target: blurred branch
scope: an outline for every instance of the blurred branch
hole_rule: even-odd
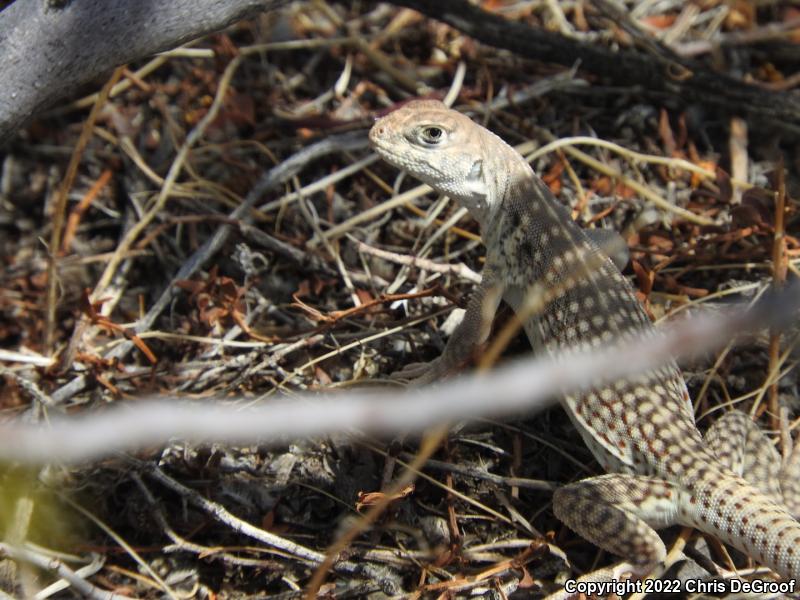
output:
[[[281,399],[257,407],[239,410],[227,403],[183,403],[163,396],[72,418],[53,418],[47,428],[10,422],[0,427],[0,458],[28,463],[75,462],[103,457],[116,452],[164,444],[175,438],[196,442],[216,440],[234,444],[282,440],[352,430],[391,433],[417,431],[443,422],[493,415],[504,415],[541,408],[562,393],[586,388],[664,364],[676,356],[706,351],[742,332],[787,322],[800,306],[800,286],[795,285],[778,294],[766,294],[749,310],[737,308],[729,312],[687,319],[664,329],[593,352],[581,351],[515,361],[487,375],[469,375],[441,385],[399,392],[353,393],[324,397],[310,396]]]
[[[619,85],[628,86],[645,95],[660,101],[667,99],[680,107],[695,103],[723,109],[732,114],[744,115],[756,122],[768,122],[796,136],[800,133],[800,95],[790,92],[779,92],[766,90],[671,53],[667,56],[622,48],[615,51],[596,44],[591,44],[542,29],[537,29],[486,11],[464,0],[390,0],[394,4],[409,7],[427,16],[441,21],[485,44],[510,51],[522,57],[571,67],[578,63],[581,71],[591,73]]]
[[[0,87],[0,142],[4,141],[30,117],[78,88],[116,67],[163,50],[170,49],[206,34],[222,29],[232,23],[256,12],[270,10],[285,4],[287,0],[173,0],[166,2],[147,0],[84,0],[68,2],[62,8],[44,0],[17,0],[0,12],[0,55],[4,57],[0,71],[3,83]]]

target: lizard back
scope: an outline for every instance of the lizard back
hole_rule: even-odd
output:
[[[487,262],[501,271],[509,285],[504,296],[515,309],[521,305],[533,282],[543,282],[547,289],[557,290],[541,311],[526,323],[526,332],[535,348],[543,348],[554,354],[567,349],[596,349],[654,331],[630,284],[606,255],[594,245],[553,196],[549,189],[531,170],[529,175],[510,184],[503,200],[502,209],[494,212],[494,221],[486,228],[488,253]],[[675,467],[670,451],[695,452],[702,450],[702,441],[694,423],[691,403],[683,379],[673,362],[658,369],[593,389],[589,392],[565,396],[569,411],[582,436],[605,469],[613,471],[645,473]]]

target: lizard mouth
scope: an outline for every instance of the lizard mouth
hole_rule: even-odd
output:
[[[371,147],[375,149],[380,148],[381,137],[384,133],[384,129],[378,121],[370,130],[368,136],[369,142]]]
[[[391,145],[382,137],[384,134],[384,129],[378,121],[370,130],[368,136],[370,147],[377,152],[385,160],[394,166],[400,167],[402,162],[396,152],[392,150]]]

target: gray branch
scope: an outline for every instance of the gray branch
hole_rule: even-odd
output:
[[[29,118],[92,80],[118,66],[157,52],[176,47],[188,41],[221,29],[234,22],[258,11],[270,10],[285,4],[285,0],[120,0],[73,0],[60,9],[48,0],[17,0],[0,13],[0,54],[3,58],[0,69],[0,142],[4,142]]]

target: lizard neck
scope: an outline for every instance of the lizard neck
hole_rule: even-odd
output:
[[[480,165],[480,174],[475,176],[480,183],[476,188],[478,192],[473,198],[456,198],[466,208],[479,224],[484,238],[502,229],[496,226],[502,219],[509,206],[532,198],[541,182],[525,159],[499,137],[487,130],[481,130],[484,139],[480,139],[482,147],[482,158],[474,164]]]
[[[497,258],[501,262],[512,259],[526,270],[532,281],[539,281],[553,268],[560,272],[564,269],[559,263],[573,255],[576,250],[591,250],[590,245],[584,233],[572,219],[567,208],[554,197],[547,186],[520,156],[520,163],[514,171],[509,170],[499,175],[496,180],[496,196],[489,205],[485,220],[479,220],[486,247],[500,252]],[[548,281],[548,285],[554,285],[555,281]],[[513,269],[515,264],[507,267]]]

